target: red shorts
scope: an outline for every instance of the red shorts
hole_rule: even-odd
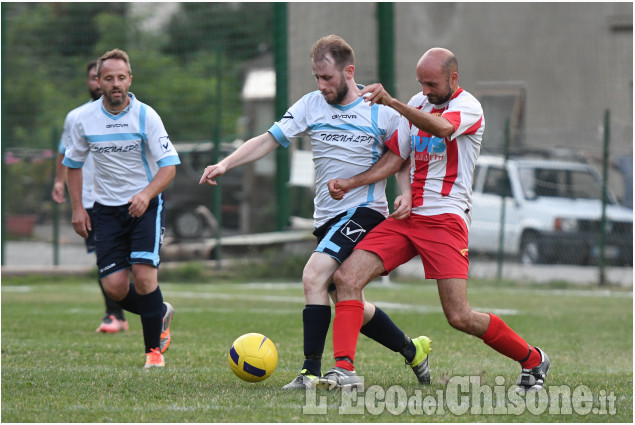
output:
[[[441,279],[454,278],[467,279],[469,265],[468,254],[468,232],[466,224],[462,218],[454,214],[444,214],[433,216],[425,216],[413,214],[408,218],[403,220],[388,219],[376,226],[355,248],[376,253],[382,260],[387,274],[400,265],[406,263],[417,255],[421,257],[426,279]]]

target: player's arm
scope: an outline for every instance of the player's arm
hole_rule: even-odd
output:
[[[279,146],[279,144],[271,133],[267,132],[250,139],[243,144],[231,154],[217,164],[206,167],[200,179],[199,184],[207,183],[208,185],[215,186],[218,184],[215,178],[224,174],[229,170],[238,166],[255,161],[262,158]]]
[[[332,198],[338,200],[342,199],[346,193],[355,188],[373,183],[382,180],[395,173],[402,167],[405,160],[389,149],[380,159],[367,170],[359,174],[347,179],[333,179],[328,181],[327,185]]]
[[[438,137],[443,138],[451,136],[456,130],[453,124],[444,117],[431,114],[403,103],[389,94],[380,83],[377,83],[366,86],[359,95],[364,96],[364,100],[370,102],[371,105],[376,103],[383,104],[392,108],[398,112],[412,123],[416,127],[423,131]]]
[[[396,179],[402,194],[396,198],[394,202],[394,212],[389,216],[397,219],[403,219],[409,217],[411,212],[412,206],[411,184],[410,179],[410,171],[411,165],[409,161],[404,161],[400,169],[396,175]]]
[[[54,201],[61,204],[65,202],[65,181],[66,167],[61,163],[64,158],[64,154],[59,153],[56,160],[56,168],[54,182],[51,196]]]
[[[176,172],[176,165],[167,165],[160,168],[150,183],[139,193],[133,196],[128,202],[130,203],[129,210],[129,214],[133,217],[140,217],[145,213],[150,202],[154,198],[164,191],[175,176]]]
[[[83,183],[82,170],[81,168],[74,168],[66,167],[66,177],[72,208],[72,224],[75,232],[84,238],[88,237],[88,233],[92,228],[89,216],[82,204],[82,187]]]

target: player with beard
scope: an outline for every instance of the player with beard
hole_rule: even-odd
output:
[[[65,202],[65,180],[66,168],[62,163],[66,150],[66,145],[69,141],[71,129],[77,116],[84,107],[101,97],[102,91],[97,78],[97,60],[92,60],[86,66],[87,77],[86,84],[92,100],[69,112],[65,118],[62,135],[59,144],[55,178],[52,193],[53,200],[60,204]],[[103,333],[115,333],[129,330],[129,325],[122,308],[107,296],[100,281],[98,280],[99,286],[104,298],[106,309],[101,322],[96,331]],[[89,154],[82,168],[84,184],[82,188],[82,199],[83,205],[92,221],[92,210],[94,202],[92,191],[92,186],[94,167],[92,158]],[[86,248],[88,253],[95,252],[95,235],[91,229],[85,239]]]
[[[307,94],[289,108],[282,118],[266,132],[247,141],[219,164],[207,166],[199,182],[215,186],[215,179],[233,168],[259,159],[280,146],[287,148],[294,137],[305,136],[310,137],[316,178],[316,195],[314,199],[314,218],[317,247],[305,266],[302,278],[306,304],[302,314],[304,335],[304,363],[298,376],[283,389],[304,389],[312,387],[321,375],[321,361],[331,317],[329,289],[334,273],[359,241],[388,215],[384,180],[355,189],[344,203],[335,201],[328,195],[327,180],[342,175],[353,176],[367,169],[383,155],[385,142],[396,132],[400,114],[382,105],[369,106],[359,96],[363,87],[356,84],[354,78],[355,70],[353,49],[341,38],[332,34],[315,42],[310,55],[313,73],[319,90]],[[425,335],[412,340],[401,331],[383,311],[372,304],[365,302],[362,333],[394,351],[402,354],[421,383],[430,383],[428,356],[431,342]],[[409,213],[410,206],[397,198],[393,215],[398,218]],[[399,182],[407,186],[407,168]]]
[[[94,163],[93,184],[93,216],[99,277],[108,296],[126,310],[141,316],[146,359],[145,369],[165,367],[164,353],[171,343],[170,324],[175,310],[169,303],[165,303],[158,282],[158,269],[165,222],[165,206],[162,193],[174,177],[180,160],[156,111],[136,98],[129,90],[133,79],[128,54],[118,48],[101,55],[97,63],[97,77],[103,94],[101,99],[86,106],[78,115],[70,132],[70,139],[63,162],[67,168],[67,182],[73,210],[72,221],[75,232],[84,237],[92,230],[92,223],[82,203],[82,169],[88,157],[92,157]]]
[[[321,387],[360,387],[364,382],[355,374],[354,359],[359,330],[362,324],[364,308],[362,290],[374,277],[387,273],[418,255],[422,260],[426,279],[436,279],[442,308],[450,325],[456,329],[479,338],[490,347],[522,365],[516,391],[522,393],[542,390],[551,363],[542,349],[530,345],[510,328],[496,315],[472,310],[467,299],[468,251],[468,228],[471,222],[471,198],[474,169],[480,150],[485,123],[482,108],[478,100],[458,85],[458,63],[454,54],[447,49],[434,48],[427,51],[417,63],[416,76],[423,89],[405,104],[390,96],[380,84],[370,85],[362,91],[369,103],[387,105],[402,115],[398,131],[386,144],[389,150],[372,168],[356,176],[339,178],[328,182],[331,196],[344,202],[356,187],[384,179],[407,164],[412,167],[410,190],[403,191],[413,207],[411,216],[401,221],[389,219],[377,226],[356,248],[334,275],[338,299],[333,329],[335,365],[317,385]]]

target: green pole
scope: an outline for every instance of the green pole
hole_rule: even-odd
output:
[[[212,156],[212,163],[216,164],[220,161],[221,139],[222,111],[222,51],[220,46],[217,51],[216,76],[217,80],[216,93],[216,111],[215,126],[213,134],[214,144]],[[221,186],[213,187],[212,194],[212,204],[213,214],[217,221],[216,243],[215,252],[216,268],[221,270],[222,250],[222,210],[221,206],[222,200],[222,195]]]
[[[4,194],[7,193],[5,189],[7,184],[6,171],[6,166],[0,166],[1,171],[0,210],[1,221],[0,244],[0,264],[5,266],[5,237],[6,233],[5,208]],[[7,111],[5,91],[6,84],[5,73],[1,73],[1,105],[3,113],[0,118],[1,136],[2,143],[0,143],[0,161],[4,162],[5,154],[5,147],[7,139],[6,123],[4,111]],[[1,3],[1,15],[0,19],[1,25],[1,50],[0,55],[2,63],[6,63],[6,50],[5,46],[6,42],[6,8],[5,3]]]
[[[604,132],[603,155],[603,161],[602,168],[603,172],[602,181],[602,208],[600,224],[599,247],[599,256],[598,260],[599,270],[599,285],[603,287],[606,283],[605,258],[606,228],[606,224],[607,220],[606,215],[606,206],[608,199],[607,190],[609,155],[610,129],[610,110],[606,108],[604,116]]]
[[[506,201],[507,191],[501,188],[501,202],[499,238],[497,261],[497,280],[501,281],[502,277],[504,254],[504,238],[506,215]],[[510,118],[508,117],[505,122],[504,137],[504,156],[503,171],[506,172],[506,166],[509,154],[510,136]]]
[[[378,52],[378,70],[379,80],[388,92],[395,95],[395,65],[394,54],[395,50],[394,21],[394,4],[390,2],[378,2],[377,7]],[[395,176],[390,176],[387,180],[386,193],[390,210],[393,211],[393,202],[397,193],[397,184]]]
[[[56,201],[51,201],[53,206],[53,242],[53,264],[56,266],[60,264],[59,259],[59,214],[60,206]],[[53,170],[53,177],[56,173],[56,168],[58,153],[59,139],[57,129],[55,126],[52,131],[53,155],[53,161],[54,165]]]
[[[274,59],[276,78],[276,88],[275,113],[276,117],[282,117],[285,112],[288,105],[288,62],[287,57],[288,53],[287,46],[287,4],[283,2],[277,2],[273,4],[273,29],[274,51]],[[287,187],[290,175],[289,154],[289,149],[279,149],[275,150],[276,160],[275,186],[277,203],[276,216],[276,224],[277,230],[283,230],[289,225],[290,207],[289,191]]]

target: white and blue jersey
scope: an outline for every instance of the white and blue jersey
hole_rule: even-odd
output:
[[[300,98],[269,131],[281,146],[288,147],[291,139],[303,135],[308,136],[311,141],[316,180],[316,195],[314,199],[314,219],[316,229],[339,213],[359,207],[367,207],[377,211],[386,216],[388,212],[385,190],[386,180],[351,190],[343,199],[338,201],[331,198],[327,185],[328,180],[336,178],[348,178],[368,170],[385,152],[384,144],[397,129],[400,115],[392,109],[383,105],[370,105],[361,98],[348,105],[332,105],[327,103],[320,91],[315,91]]]
[[[89,155],[84,162],[82,169],[83,180],[82,193],[82,204],[85,209],[92,209],[94,202],[92,191],[93,187],[94,164],[92,157]],[[67,115],[64,122],[63,130],[58,149],[60,154],[64,155],[66,151],[66,147],[70,144],[70,135],[71,129],[75,122],[78,113],[84,108],[92,103],[92,101],[90,101],[70,111]]]
[[[93,158],[95,167],[93,193],[95,202],[108,206],[126,205],[132,197],[142,191],[152,180],[160,167],[181,164],[178,155],[170,140],[159,115],[149,106],[137,100],[133,94],[129,92],[130,104],[126,109],[117,115],[111,114],[104,109],[102,100],[95,101],[82,109],[77,115],[72,129],[63,164],[70,168],[81,168],[89,156]]]

